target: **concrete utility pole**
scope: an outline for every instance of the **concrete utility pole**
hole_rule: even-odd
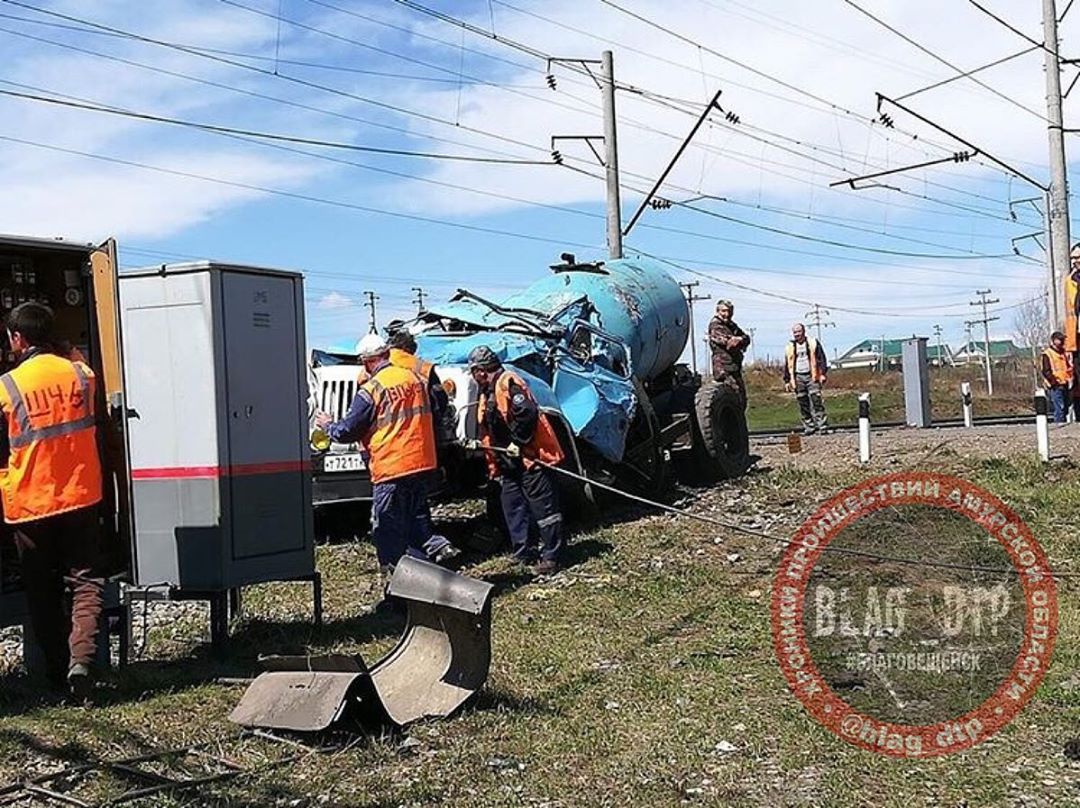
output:
[[[886,364],[885,355],[885,336],[881,335],[879,346],[879,372],[884,372]]]
[[[812,325],[816,330],[816,336],[819,343],[822,337],[821,330],[824,327],[835,327],[835,323],[831,321],[822,321],[822,314],[827,316],[832,313],[828,309],[823,309],[820,305],[815,303],[812,311],[806,313],[804,316],[812,321]]]
[[[966,340],[964,356],[964,364],[966,367],[970,359],[970,354],[973,344],[972,328],[975,322],[971,321],[965,321],[965,328]]]
[[[695,374],[697,373],[695,328],[694,309],[694,302],[711,299],[711,295],[696,295],[694,289],[700,285],[698,281],[679,283],[684,291],[688,302],[691,355],[692,369]]]
[[[377,333],[376,316],[376,302],[379,298],[374,291],[365,291],[364,293],[367,298],[367,302],[366,304],[369,309],[370,317],[370,322],[369,333]]]
[[[750,346],[751,358],[751,364],[756,364],[755,340],[756,328],[750,327],[745,330],[749,333],[751,340]]]
[[[424,299],[427,295],[422,287],[411,287],[411,291],[415,291],[416,295],[413,301],[417,306],[417,314],[422,315],[425,311]]]
[[[1068,191],[1062,111],[1059,46],[1055,0],[1043,0],[1043,17],[1045,68],[1050,170],[1051,178],[1047,202],[1047,219],[1049,224],[1048,279],[1051,289],[1050,300],[1052,304],[1050,314],[1055,328],[1061,324],[1063,285],[1058,283],[1058,276],[1070,271],[1070,240]]]
[[[942,328],[938,323],[933,326],[934,333],[937,339],[937,363],[939,367],[944,367],[944,362],[942,346]]]
[[[969,302],[973,306],[981,306],[983,314],[982,319],[971,321],[973,323],[982,323],[984,331],[984,355],[987,384],[987,394],[992,398],[993,390],[991,352],[988,328],[989,323],[1000,318],[996,316],[990,317],[987,310],[988,306],[1000,302],[1000,299],[988,299],[991,290],[977,290],[976,294],[980,296],[979,300]]]
[[[623,257],[620,192],[616,124],[615,91],[613,56],[612,51],[603,51],[601,61],[600,82],[603,99],[604,138],[607,200],[607,242],[610,258],[618,259]]]

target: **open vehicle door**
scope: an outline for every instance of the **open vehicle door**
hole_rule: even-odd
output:
[[[106,487],[105,497],[113,508],[114,521],[110,527],[113,534],[106,546],[110,566],[133,564],[134,560],[126,555],[134,552],[131,512],[131,487],[127,419],[138,415],[127,409],[124,391],[117,251],[116,241],[110,238],[90,254],[90,292],[92,296],[92,330],[100,360],[101,377],[97,397],[102,452],[112,485]],[[117,557],[121,552],[126,556],[122,559]]]

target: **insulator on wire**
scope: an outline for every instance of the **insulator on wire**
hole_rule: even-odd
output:
[[[546,76],[546,82],[550,89],[555,90],[557,89],[557,82],[556,78],[554,74],[548,73]]]
[[[962,151],[953,154],[953,161],[959,163],[968,161],[972,156],[970,152],[966,151]]]
[[[670,209],[672,205],[672,201],[659,197],[655,197],[649,201],[650,207],[656,210],[663,210]]]
[[[879,116],[879,119],[883,125],[890,129],[895,128],[893,118],[886,113],[882,112]]]
[[[559,165],[563,165],[563,157],[560,151],[556,150],[551,150],[551,157],[554,163]]]
[[[738,115],[734,112],[728,111],[725,116],[727,121],[733,124],[737,124],[740,123],[740,119]]]

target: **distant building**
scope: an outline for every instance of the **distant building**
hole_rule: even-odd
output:
[[[902,347],[905,339],[867,339],[857,344],[833,361],[832,367],[836,369],[855,369],[859,368],[882,369],[894,369],[902,366]],[[940,346],[940,357],[938,344],[927,344],[928,361],[931,365],[956,364],[951,349],[945,344]]]
[[[1029,358],[1031,354],[1030,350],[1016,345],[1012,340],[990,340],[990,356],[992,364],[1000,364],[1012,362]],[[955,364],[965,364],[984,361],[986,353],[985,342],[973,340],[962,347],[954,356]]]

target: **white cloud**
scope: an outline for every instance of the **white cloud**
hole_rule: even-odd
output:
[[[326,311],[331,311],[354,308],[356,305],[355,301],[340,292],[335,291],[324,295],[318,301],[317,308]]]

